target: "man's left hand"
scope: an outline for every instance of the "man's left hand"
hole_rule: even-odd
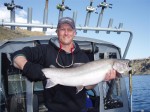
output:
[[[109,71],[106,75],[104,80],[107,81],[114,79],[117,77],[117,71],[113,69]]]

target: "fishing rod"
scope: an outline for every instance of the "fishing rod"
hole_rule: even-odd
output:
[[[96,10],[95,9],[93,6],[92,8],[93,0],[90,0],[90,6],[87,6],[86,9],[87,12],[85,21],[85,25],[83,26],[88,26],[89,25],[89,21],[91,13]]]
[[[46,0],[45,4],[44,15],[43,20],[43,24],[48,24],[48,4],[49,0]],[[47,28],[43,28],[43,29],[44,34],[47,30]]]
[[[97,25],[96,27],[101,27],[102,20],[104,11],[104,9],[108,8],[112,8],[112,4],[106,3],[106,0],[105,0],[102,2],[98,5],[97,4],[97,8],[103,7],[101,9],[101,11],[98,18]],[[96,33],[99,33],[99,31],[96,31]]]
[[[11,3],[4,3],[4,7],[5,5],[9,11],[10,9],[11,13],[10,14],[12,24],[13,23],[15,23],[15,8],[23,9],[23,7],[19,5],[15,5],[14,0],[12,0]],[[12,26],[11,29],[14,30],[15,30],[15,26]]]
[[[59,10],[59,18],[58,18],[59,20],[62,16],[63,18],[63,10],[64,12],[67,8],[67,10],[71,10],[71,8],[67,7],[69,6],[64,5],[65,0],[62,0],[62,3],[57,5],[57,9]]]
[[[92,6],[93,4],[93,0],[90,0],[90,5],[86,7],[87,15],[86,13],[85,25],[83,26],[87,27],[89,24],[90,17],[92,12],[93,12],[97,9]],[[86,31],[88,30],[84,30],[84,33],[88,32]]]
[[[132,95],[132,81],[133,69],[130,71],[129,72],[129,85],[130,97],[130,112],[132,112],[132,107],[133,109],[132,104],[132,98],[133,100]],[[130,66],[133,67],[133,61],[132,61]]]

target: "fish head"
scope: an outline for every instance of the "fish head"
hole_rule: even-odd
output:
[[[117,72],[122,73],[126,73],[130,71],[131,69],[132,71],[132,67],[130,67],[129,63],[130,65],[130,60],[124,59],[118,59],[120,60],[115,60],[113,64],[113,70],[114,68]]]

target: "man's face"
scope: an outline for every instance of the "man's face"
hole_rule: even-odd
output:
[[[65,23],[63,25],[62,23],[58,29],[57,28],[57,32],[58,38],[59,40],[62,45],[68,45],[72,44],[74,36],[76,35],[76,31],[73,29],[72,28],[69,24]]]

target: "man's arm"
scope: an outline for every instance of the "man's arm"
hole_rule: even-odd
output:
[[[13,61],[13,65],[17,68],[21,70],[23,70],[25,63],[26,65],[27,59],[23,56],[18,56],[14,58]]]
[[[18,55],[20,56],[16,56],[13,60],[13,65],[17,68],[23,71],[23,75],[27,77],[30,81],[39,81],[47,79],[46,78],[42,71],[41,71],[43,67],[39,64],[35,64],[31,62],[27,61],[26,57],[22,56]]]

